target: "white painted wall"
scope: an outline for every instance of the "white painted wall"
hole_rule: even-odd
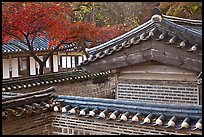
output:
[[[80,64],[83,60],[82,56],[78,56],[78,65],[80,65]]]
[[[10,77],[9,74],[9,59],[3,59],[3,79],[6,79]]]
[[[12,58],[12,77],[18,77],[19,75],[18,68],[19,70],[18,65],[18,58]]]
[[[72,56],[72,68],[76,67],[75,66],[75,56]]]
[[[46,68],[50,68],[50,58],[48,58],[48,60],[46,62]]]
[[[67,68],[71,68],[71,57],[69,56],[67,56]]]
[[[62,68],[67,68],[67,62],[66,61],[67,57],[63,56],[62,57]]]
[[[66,59],[67,57],[66,56],[62,56],[62,68],[66,68]]]
[[[53,55],[53,72],[58,72],[58,59],[57,55]]]
[[[36,75],[36,65],[35,61],[33,57],[29,57],[30,61],[30,75]]]

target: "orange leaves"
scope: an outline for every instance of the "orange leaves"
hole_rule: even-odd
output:
[[[85,41],[90,41],[94,43],[102,43],[115,37],[120,35],[125,32],[125,29],[122,29],[121,25],[112,26],[108,27],[97,27],[95,22],[78,22],[74,23],[69,20],[73,13],[70,8],[69,4],[65,2],[10,2],[6,2],[2,7],[3,14],[2,17],[2,29],[3,38],[2,40],[6,41],[10,40],[14,35],[24,40],[25,38],[23,34],[29,35],[29,38],[34,39],[38,35],[43,38],[45,34],[50,38],[49,47],[55,46],[59,44],[63,40],[68,40],[65,42],[76,42],[81,43]],[[7,31],[13,34],[13,36],[4,32]],[[77,46],[81,46],[80,44]]]
[[[59,43],[60,39],[62,39],[68,36],[64,36],[66,35],[70,35],[70,30],[69,26],[70,22],[67,17],[69,12],[71,13],[71,10],[62,3],[52,2],[4,2],[6,3],[2,5],[2,9],[3,13],[2,18],[3,22],[2,23],[2,28],[5,28],[1,31],[7,31],[18,37],[22,37],[22,32],[26,33],[28,35],[32,35],[36,33],[46,33],[50,39],[56,39]],[[10,34],[4,33],[4,37],[5,37]],[[8,40],[10,39],[6,38],[4,39]],[[11,34],[10,36],[7,37],[11,37]],[[52,41],[51,44],[49,45],[52,45]],[[40,36],[43,37],[43,35]]]
[[[107,27],[103,27],[99,28],[98,32],[97,32],[99,35],[99,39],[98,39],[100,44],[108,41],[112,39],[121,35],[130,30],[130,28],[128,27],[123,26],[122,24],[117,24],[119,25],[115,25]]]

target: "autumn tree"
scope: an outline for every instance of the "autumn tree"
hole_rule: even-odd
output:
[[[194,19],[202,19],[202,2],[75,2],[72,7],[74,10],[74,20],[79,21],[92,21],[94,20],[98,26],[110,26],[118,24],[123,24],[126,26],[131,26],[132,28],[136,26],[140,25],[145,22],[151,18],[151,12],[152,10],[155,6],[160,8],[163,14],[179,17]]]
[[[69,19],[72,19],[73,13],[69,6],[69,3],[58,2],[2,2],[2,44],[11,44],[16,46],[24,50],[26,49],[10,41],[11,39],[15,39],[26,45],[29,49],[30,54],[38,63],[40,67],[38,72],[43,75],[43,69],[47,60],[54,52],[58,51],[61,46],[74,42],[78,43],[77,46],[79,50],[85,51],[84,49],[88,46],[96,46],[96,42],[102,42],[101,39],[103,36],[108,37],[103,34],[103,29],[97,27],[94,22],[73,22]],[[33,41],[38,37],[43,37],[46,36],[49,38],[49,53],[45,56],[43,60],[40,60],[36,54],[33,48]],[[116,37],[120,34],[121,30],[117,30],[119,31],[114,31],[112,36],[107,36],[110,38]],[[68,48],[73,48],[72,46]],[[108,29],[104,30],[107,31]]]
[[[74,10],[75,16],[75,20],[95,21],[96,22],[98,26],[110,26],[118,24],[122,24],[125,26],[131,26],[132,28],[139,25],[148,20],[151,16],[151,10],[154,6],[158,6],[160,2],[78,2],[72,7]]]
[[[192,19],[200,19],[201,21],[202,17],[202,2],[160,2],[160,5],[159,6],[163,13],[167,15],[180,17]]]

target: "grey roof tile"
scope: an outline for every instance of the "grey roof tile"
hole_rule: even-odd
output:
[[[89,102],[88,100],[92,101],[91,97],[90,99],[86,99],[86,101],[88,101],[86,105],[83,104],[85,103],[79,104],[76,105],[81,105],[81,110],[88,107],[92,109],[97,108],[101,111],[103,111],[108,108],[109,108],[112,113],[116,113],[116,111],[119,112],[116,116],[117,121],[121,121],[120,118],[120,116],[126,112],[128,112],[134,114],[138,113],[138,112],[142,114],[141,116],[147,117],[148,115],[149,117],[151,113],[153,116],[152,118],[150,117],[150,120],[153,121],[153,118],[157,118],[163,114],[164,114],[165,120],[162,122],[167,124],[168,121],[174,116],[176,116],[178,120],[178,121],[175,128],[180,128],[181,126],[181,122],[188,117],[191,118],[190,124],[190,128],[187,128],[190,130],[195,127],[196,122],[203,116],[195,112],[199,111],[203,111],[201,107],[197,107],[198,110],[193,110],[189,108],[191,108],[190,105],[181,105],[186,107],[182,107],[179,109],[175,109],[175,106],[171,105],[172,106],[164,105],[159,105],[159,103],[155,103],[154,107],[151,107],[152,104],[153,106],[153,102],[150,106],[147,102],[145,106],[140,106],[138,102],[134,102],[130,103],[129,101],[124,101],[109,99],[99,99],[95,98],[95,103],[97,104],[92,104],[93,102]],[[153,126],[156,124],[153,122],[151,122],[147,125]],[[142,120],[140,124],[146,124]],[[83,97],[80,98],[76,97],[79,99],[83,100]],[[106,120],[108,120],[111,118],[109,117],[108,116]],[[195,130],[199,130],[197,127]],[[128,118],[129,120],[127,121],[130,121],[130,118]],[[177,130],[183,130],[181,129],[183,128],[179,129]],[[161,127],[164,127],[162,124]],[[76,104],[73,105],[74,107]],[[59,97],[58,95],[57,99]],[[109,102],[112,101],[112,103]],[[88,115],[88,114],[89,113],[85,114]],[[101,105],[96,105],[99,104]],[[98,104],[97,102],[98,100]]]
[[[33,45],[34,51],[44,51],[48,50],[49,38],[45,37],[44,38],[36,37],[34,41],[33,40]],[[8,44],[4,44],[3,43],[2,48],[3,53],[21,52],[25,52],[22,49],[14,45]],[[14,43],[27,50],[29,50],[27,46],[19,41],[14,39],[13,38],[10,42]],[[76,42],[74,42],[69,45],[66,44],[63,48],[62,46],[61,49],[68,47],[72,45],[76,44]],[[74,48],[69,50],[66,49],[66,51],[76,51],[76,49]]]

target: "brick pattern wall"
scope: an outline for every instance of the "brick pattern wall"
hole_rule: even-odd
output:
[[[12,116],[9,118],[3,118],[2,121],[2,135],[48,135],[52,133],[51,126],[51,112],[46,112],[38,114],[31,113],[33,114],[25,114],[19,117],[13,116]]]
[[[29,88],[12,91],[13,92],[25,93],[34,91],[41,90],[48,88],[52,86],[56,88],[56,95],[63,95],[78,96],[87,97],[106,98],[115,98],[115,81],[114,77],[108,77],[108,81],[106,81],[103,83],[99,83],[97,84],[93,83],[93,79],[83,80],[79,81],[66,81],[59,83],[55,83],[47,85],[43,85]]]
[[[91,118],[79,117],[74,115],[70,115],[53,113],[52,120],[52,130],[54,135],[101,135],[152,135],[150,134],[157,135],[182,135],[197,134],[201,134],[201,132],[193,131],[184,131],[186,130],[179,131],[181,130],[167,129],[162,128],[147,126],[142,126],[135,123],[130,124],[125,122],[119,122],[110,120],[110,121],[103,120],[99,119]]]
[[[150,134],[157,135],[187,135],[194,134],[201,135],[202,133],[201,131],[177,130],[170,128],[171,129],[158,128],[160,127],[143,126],[139,125],[136,123],[118,122],[113,120],[105,121],[107,120],[93,118],[79,117],[75,115],[69,115],[63,114],[60,112],[47,112],[49,113],[33,114],[26,115],[19,117],[11,117],[8,119],[3,119],[2,122],[2,135],[98,135],[152,135]]]
[[[155,82],[155,81],[151,83],[151,81],[135,82],[119,81],[117,87],[118,89],[117,98],[121,100],[137,101],[150,102],[170,103],[172,103],[197,104],[198,106],[198,91],[196,84],[183,82],[183,84],[181,81],[177,82],[175,81],[170,84],[171,83],[167,80],[165,85],[165,81],[159,82],[160,81]]]

